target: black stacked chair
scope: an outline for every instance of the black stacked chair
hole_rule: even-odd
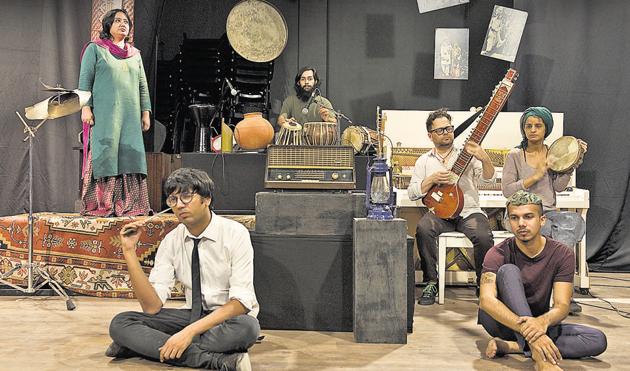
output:
[[[183,83],[187,86],[188,94],[191,99],[205,103],[215,103],[220,99],[222,78],[224,74],[223,67],[224,65],[221,50],[221,41],[217,39],[188,39],[184,33],[184,39],[181,48],[182,61],[181,66]]]
[[[157,103],[156,112],[167,127],[167,137],[162,151],[168,153],[177,153],[209,150],[208,146],[199,144],[206,142],[207,138],[199,139],[199,125],[191,118],[192,106],[205,105],[216,113],[210,118],[208,135],[211,137],[220,134],[220,125],[222,118],[229,125],[234,126],[243,118],[243,114],[250,112],[262,112],[264,117],[268,118],[270,107],[270,84],[273,77],[274,62],[259,63],[248,61],[233,50],[225,35],[219,39],[189,39],[185,35],[178,55],[171,61],[162,61],[158,63]]]
[[[243,58],[227,43],[225,51],[227,55],[226,76],[230,81],[236,91],[236,95],[232,95],[233,91],[228,94],[222,111],[227,123],[233,125],[242,119],[244,113],[255,112],[261,112],[265,118],[268,118],[270,107],[270,84],[273,77],[274,61],[263,63],[252,62]]]
[[[179,141],[179,133],[176,133],[176,118],[181,94],[179,94],[181,82],[180,71],[180,55],[178,54],[171,60],[161,60],[157,62],[156,95],[156,106],[154,110],[155,119],[165,125],[166,129],[166,137],[161,151],[167,153],[175,153],[175,143]]]

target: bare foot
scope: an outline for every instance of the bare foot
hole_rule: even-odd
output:
[[[486,357],[491,359],[493,358],[502,356],[504,354],[499,354],[498,349],[497,341],[496,338],[492,338],[488,343],[485,352]]]
[[[506,354],[513,353],[522,353],[519,347],[517,342],[511,341],[506,341],[499,338],[492,338],[488,343],[485,354],[488,358],[492,358],[501,357]]]
[[[553,364],[549,362],[541,361],[535,361],[535,367],[536,371],[562,371],[563,369],[558,366]]]

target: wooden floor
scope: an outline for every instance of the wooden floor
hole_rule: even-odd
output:
[[[253,370],[335,370],[339,369],[376,370],[523,370],[532,369],[532,361],[519,355],[490,360],[481,357],[489,336],[476,323],[477,301],[471,288],[447,288],[445,305],[415,306],[414,333],[409,335],[407,345],[354,344],[352,333],[332,333],[297,331],[263,331],[265,339],[250,350]],[[113,360],[104,356],[104,351],[109,343],[108,324],[113,315],[123,310],[136,310],[140,307],[132,300],[106,299],[87,297],[76,297],[77,310],[70,312],[66,310],[64,302],[55,297],[33,298],[0,297],[0,316],[2,320],[2,333],[0,343],[0,370],[157,370],[177,368],[136,358],[125,360]],[[608,335],[608,350],[596,359],[563,361],[562,366],[568,370],[608,369],[613,370],[630,369],[629,354],[630,321],[611,311],[584,305],[584,312],[578,316],[569,318],[568,322],[593,325],[603,330]],[[621,309],[630,310],[630,274],[593,274],[591,293],[613,301]],[[605,307],[605,303],[578,296],[578,302]],[[603,277],[623,278],[629,281],[611,280]],[[173,302],[168,306],[179,306],[181,302]]]

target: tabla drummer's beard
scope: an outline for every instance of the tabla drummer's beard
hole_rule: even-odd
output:
[[[313,88],[307,91],[303,87],[299,86],[297,86],[297,93],[298,98],[304,102],[307,102],[310,98],[313,91]]]

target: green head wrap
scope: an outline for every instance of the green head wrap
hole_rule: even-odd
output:
[[[547,138],[551,134],[554,124],[552,115],[549,109],[545,107],[540,106],[538,107],[531,107],[525,110],[522,115],[520,119],[520,127],[521,133],[523,138],[519,147],[524,149],[527,148],[527,139],[524,128],[527,118],[531,116],[538,117],[542,120],[545,126],[545,133],[544,137]]]

